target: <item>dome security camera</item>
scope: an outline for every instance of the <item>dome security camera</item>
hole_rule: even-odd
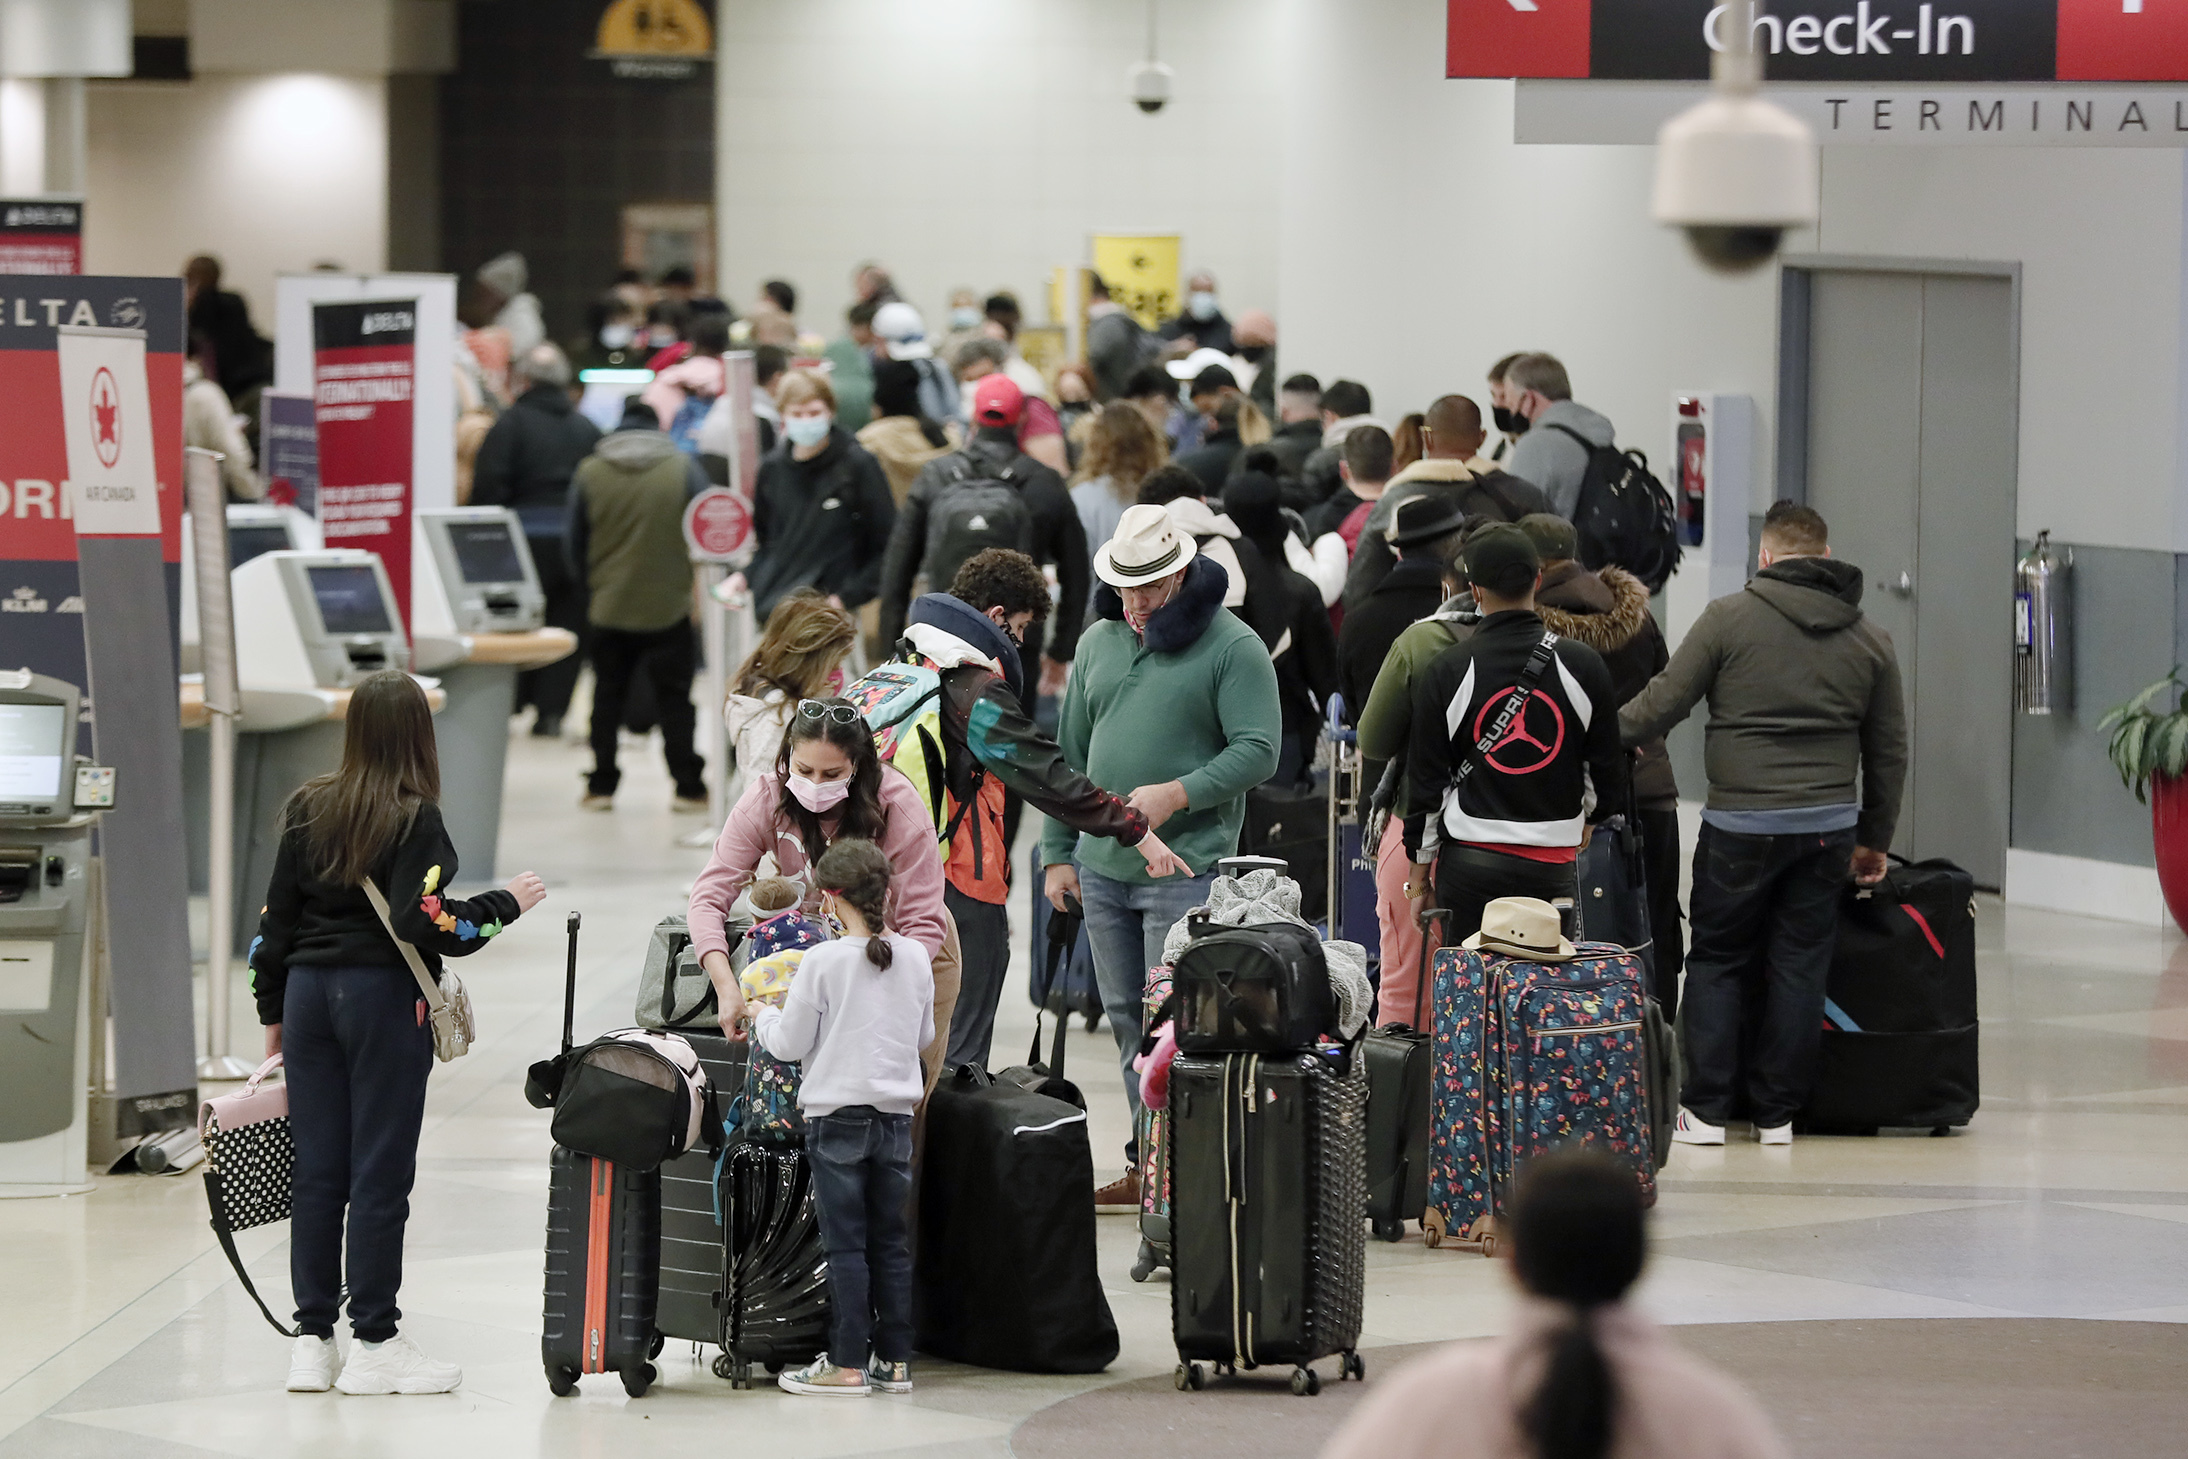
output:
[[[1173,74],[1172,68],[1158,61],[1150,60],[1134,66],[1129,74],[1129,89],[1132,101],[1143,112],[1151,115],[1161,112],[1171,98]]]
[[[1760,266],[1776,254],[1786,230],[1813,225],[1817,218],[1818,168],[1815,143],[1807,126],[1791,114],[1751,93],[1721,91],[1668,121],[1660,131],[1652,210],[1656,221],[1682,229],[1692,251],[1704,265],[1720,273],[1742,273]]]

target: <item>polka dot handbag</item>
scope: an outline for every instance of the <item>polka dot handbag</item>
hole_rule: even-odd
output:
[[[207,1152],[206,1185],[211,1225],[232,1268],[269,1323],[289,1337],[296,1334],[277,1320],[258,1293],[235,1248],[232,1233],[287,1219],[291,1213],[294,1152],[285,1082],[269,1082],[269,1076],[282,1066],[282,1057],[277,1053],[258,1069],[240,1091],[204,1102],[200,1110],[200,1134]]]

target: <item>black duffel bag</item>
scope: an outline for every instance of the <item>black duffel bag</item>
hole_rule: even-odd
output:
[[[1197,917],[1192,925],[1193,939],[1178,955],[1173,972],[1178,1049],[1187,1053],[1274,1053],[1310,1049],[1336,1026],[1336,1004],[1320,939],[1312,928],[1286,922],[1227,928]]]
[[[1802,1130],[1867,1134],[1883,1127],[1929,1128],[1939,1133],[1968,1122],[1979,1105],[1979,1039],[1972,876],[1947,859],[1912,863],[1896,858],[1884,881],[1868,889],[1850,883],[1842,894],[1836,946],[1827,982],[1824,1031],[1815,1089],[1795,1122]]]

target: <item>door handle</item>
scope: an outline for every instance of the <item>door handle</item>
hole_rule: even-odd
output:
[[[1903,598],[1912,598],[1914,591],[1914,580],[1911,572],[1903,570],[1897,576],[1896,580],[1889,580],[1883,584],[1886,590]]]

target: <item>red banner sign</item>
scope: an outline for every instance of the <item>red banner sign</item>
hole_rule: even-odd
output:
[[[0,200],[0,274],[53,275],[77,275],[82,273],[82,203],[73,201],[37,200]]]
[[[318,303],[314,305],[314,403],[317,426],[320,519],[325,546],[367,550],[381,557],[408,631],[410,608],[417,300]]]

